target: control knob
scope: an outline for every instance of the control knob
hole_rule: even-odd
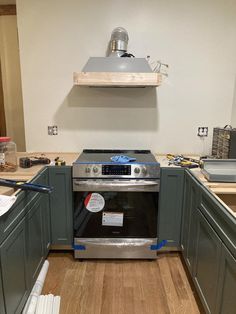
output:
[[[90,173],[91,171],[92,170],[88,167],[85,168],[85,173]]]
[[[142,170],[143,175],[146,175],[147,174],[147,170],[146,167],[143,167]]]
[[[140,172],[140,168],[137,167],[134,169],[134,173],[139,174]]]
[[[94,173],[98,173],[98,167],[93,167],[93,171]]]

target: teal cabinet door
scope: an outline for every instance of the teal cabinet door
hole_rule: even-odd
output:
[[[50,249],[51,241],[51,221],[50,212],[49,199],[49,195],[42,195],[41,199],[41,203],[43,214],[43,240],[44,254],[45,258],[48,254]]]
[[[5,308],[3,295],[2,282],[1,270],[2,272],[1,267],[1,263],[0,266],[0,314],[5,314]]]
[[[235,314],[236,312],[236,260],[223,243],[222,247],[220,263],[220,270],[218,283],[217,306],[216,313],[222,314],[220,313]]]
[[[51,243],[51,229],[50,231],[51,225],[50,208],[49,199],[49,195],[47,194],[41,193],[40,195],[41,201],[40,199],[42,209],[43,221],[43,233],[44,251],[44,255],[47,256],[48,255]],[[49,179],[48,168],[45,168],[39,175],[34,181],[33,179],[33,183],[40,184],[48,186],[49,184]]]
[[[196,180],[186,171],[185,177],[184,200],[183,208],[182,223],[182,228],[181,243],[182,253],[185,260],[187,266],[191,274],[193,273],[194,261],[195,250],[196,232],[196,212],[199,204],[200,186]]]
[[[36,280],[42,265],[44,261],[44,234],[43,221],[44,223],[43,214],[43,204],[41,201],[41,196],[39,195],[30,205],[29,203],[30,209],[26,216],[25,223],[26,242],[27,262],[27,274],[29,282],[29,286],[32,287]]]
[[[50,201],[51,223],[51,238],[52,244],[56,249],[58,245],[59,246],[68,248],[72,248],[73,226],[73,221],[72,217],[73,213],[72,208],[72,167],[66,166],[56,166],[54,167],[49,167],[49,185],[53,187],[53,191],[50,195]]]
[[[27,270],[26,265],[26,258],[25,235],[25,220],[23,219],[18,225],[10,234],[1,245],[0,248],[2,272],[3,289],[4,293],[5,305],[6,313],[12,314],[13,313],[20,313],[23,307],[28,295],[27,275],[26,274]]]
[[[161,168],[161,182],[159,198],[158,229],[158,241],[167,240],[167,247],[180,248],[181,223],[182,215],[182,207],[184,184],[184,169],[176,168]]]
[[[186,173],[185,172],[184,189],[183,209],[182,216],[182,221],[181,240],[181,247],[183,256],[185,259],[186,261],[187,255],[188,235],[189,231],[190,208],[190,202],[191,196],[190,198],[191,177]]]
[[[221,252],[222,242],[216,233],[201,212],[197,209],[196,222],[196,249],[195,264],[193,278],[200,297],[202,301],[204,307],[207,313],[215,313],[216,307],[217,288],[219,275],[220,260]]]

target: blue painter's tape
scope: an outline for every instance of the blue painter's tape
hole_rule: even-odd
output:
[[[86,249],[85,245],[74,245],[74,249],[77,250],[86,250]]]
[[[162,240],[161,242],[154,245],[151,245],[150,248],[152,250],[158,250],[165,246],[167,244],[167,240]]]

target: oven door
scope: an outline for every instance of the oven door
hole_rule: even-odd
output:
[[[84,188],[84,191],[76,191],[74,194],[74,238],[157,238],[157,225],[158,203],[158,199],[159,181],[136,182],[130,190],[128,185],[124,190],[125,182],[117,180],[98,185],[97,181],[93,187],[93,182],[87,183],[81,182],[80,188]]]
[[[157,242],[157,225],[158,203],[159,180],[136,181],[122,180],[77,180],[73,182],[74,190],[74,248],[75,258],[139,258],[152,259],[156,258],[156,251],[151,249]]]

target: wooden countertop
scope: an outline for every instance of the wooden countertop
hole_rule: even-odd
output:
[[[213,182],[209,182],[204,176],[199,168],[195,168],[197,169],[191,169],[191,173],[212,193],[217,199],[228,211],[232,216],[236,218],[236,183]]]
[[[209,192],[213,194],[216,198],[228,211],[232,216],[236,218],[236,183],[213,182],[209,182],[204,176],[202,173],[200,168],[195,168],[190,170],[193,175],[209,190]],[[166,155],[155,155],[156,159],[160,163],[161,167],[170,167],[179,168],[178,166],[170,165],[168,165],[169,160],[167,159]],[[198,159],[198,156],[189,156],[192,158]]]
[[[206,186],[211,193],[225,206],[232,215],[236,218],[236,183],[226,183],[208,182],[205,178],[201,172],[199,168],[195,169],[191,169],[191,173],[205,186]],[[0,178],[16,180],[30,181],[34,177],[35,177],[40,170],[45,166],[43,165],[37,165],[32,167],[24,169],[19,167],[15,172],[0,172]],[[30,153],[21,152],[23,153],[17,153],[17,158],[24,157],[39,157],[44,156],[48,158],[52,161],[57,157],[59,157],[65,161],[67,165],[71,165],[78,157],[80,153],[73,153],[75,152],[68,153],[54,152],[50,153],[46,152],[40,153],[36,152]],[[178,166],[168,165],[168,160],[166,155],[155,154],[156,159],[160,163],[161,167],[175,168],[179,168]],[[0,194],[7,195],[11,195],[14,193],[14,189],[0,186]],[[230,195],[230,205],[228,206],[222,199],[222,195],[226,195]]]
[[[15,172],[0,172],[0,178],[5,179],[28,181],[32,180],[39,172],[44,166],[45,165],[36,165],[29,168],[20,168],[19,166]],[[44,156],[48,158],[52,161],[57,157],[59,157],[65,161],[67,166],[68,165],[72,165],[73,162],[78,158],[79,154],[80,153],[34,153],[26,153],[24,152],[20,153],[21,152],[17,153],[17,159],[19,160],[20,157],[40,157]],[[5,195],[11,195],[15,193],[14,189],[7,187],[0,186],[0,194]]]

